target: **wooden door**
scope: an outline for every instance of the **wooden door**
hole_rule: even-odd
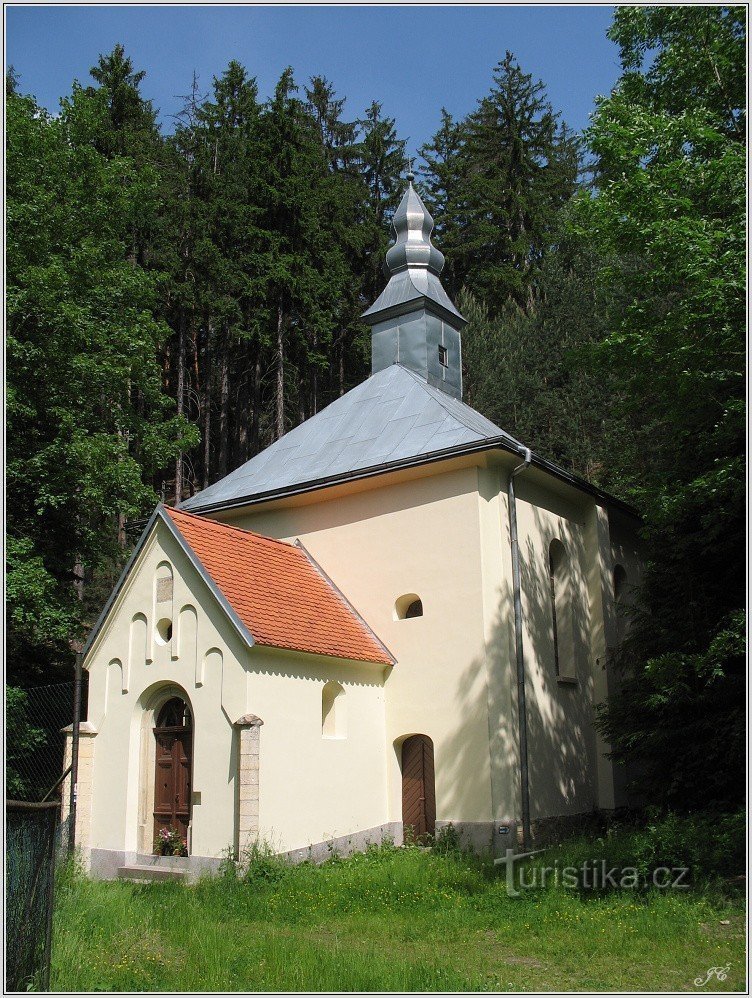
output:
[[[192,728],[190,714],[184,702],[178,698],[173,698],[161,709],[154,732],[156,743],[155,786],[154,803],[154,833],[155,839],[161,829],[173,827],[187,840],[190,817]]]
[[[419,840],[427,835],[434,836],[436,813],[433,742],[426,735],[414,735],[404,741],[402,748],[402,816],[406,834],[408,828],[412,828],[412,835]]]

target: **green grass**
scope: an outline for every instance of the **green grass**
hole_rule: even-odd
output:
[[[641,893],[623,890],[599,894],[553,886],[509,899],[502,874],[490,863],[452,853],[441,856],[426,850],[385,848],[343,860],[335,859],[322,866],[283,867],[272,861],[257,862],[252,880],[216,876],[192,886],[175,883],[139,884],[94,882],[69,871],[60,878],[55,919],[52,989],[59,991],[474,991],[603,990],[740,991],[745,989],[744,900],[729,887]],[[593,843],[580,842],[547,853],[546,861],[568,862],[593,853]],[[727,979],[696,988],[692,982],[710,967],[730,965]]]

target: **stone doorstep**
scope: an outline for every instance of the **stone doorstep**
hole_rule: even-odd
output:
[[[184,880],[186,870],[173,867],[169,868],[153,866],[132,865],[128,866],[119,867],[117,874],[119,879],[134,881],[149,881]]]

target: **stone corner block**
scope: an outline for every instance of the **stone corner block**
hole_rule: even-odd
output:
[[[260,727],[264,724],[263,720],[254,714],[248,714],[242,716],[234,722],[234,726],[240,728]]]
[[[79,737],[93,737],[98,733],[98,729],[89,721],[81,721],[79,724]],[[70,724],[59,730],[64,734],[72,736],[73,730],[73,725]]]

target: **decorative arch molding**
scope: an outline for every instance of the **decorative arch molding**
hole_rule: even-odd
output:
[[[194,674],[195,685],[202,685],[199,681],[199,667],[197,651],[197,639],[198,629],[197,612],[193,605],[187,604],[181,608],[178,617],[178,633],[175,637],[174,657],[180,660],[184,675]]]
[[[213,647],[208,650],[204,655],[200,663],[197,658],[195,686],[201,686],[212,677],[217,677],[221,688],[223,668],[223,653],[219,648]]]
[[[154,648],[155,642],[161,645],[170,644],[172,657],[176,657],[176,641],[174,611],[174,576],[172,566],[168,561],[164,560],[157,565],[154,573],[153,586],[153,616],[154,624],[152,630],[150,644],[152,659],[154,655]]]
[[[130,676],[133,669],[150,664],[154,658],[148,655],[148,626],[146,616],[142,613],[136,613],[133,617],[130,624],[127,666],[123,678],[123,684],[126,689],[130,686]]]
[[[174,697],[179,697],[188,704],[193,718],[193,728],[195,741],[195,712],[188,692],[177,683],[165,681],[153,684],[141,694],[134,709],[133,722],[133,729],[138,745],[138,768],[137,781],[138,793],[136,823],[136,843],[137,851],[142,854],[150,854],[153,850],[154,780],[156,757],[156,745],[153,730],[157,723],[158,716],[165,703]]]
[[[121,661],[119,658],[114,658],[108,663],[106,675],[105,710],[109,705],[110,698],[117,692],[125,695],[128,691],[128,687],[126,679],[126,674]]]

